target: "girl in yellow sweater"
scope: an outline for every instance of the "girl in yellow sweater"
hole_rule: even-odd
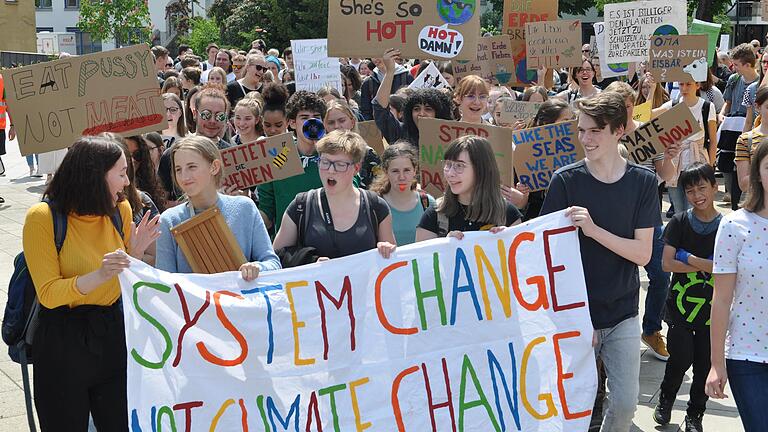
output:
[[[122,313],[119,306],[120,288],[116,275],[129,266],[127,252],[139,259],[158,236],[158,216],[150,220],[148,212],[137,226],[133,225],[130,205],[124,200],[123,191],[128,184],[127,163],[123,150],[117,142],[104,137],[82,137],[71,147],[43,196],[50,202],[33,205],[28,211],[23,231],[24,252],[41,307],[34,345],[34,390],[36,407],[42,430],[87,431],[89,412],[99,431],[128,431],[126,388],[126,347]],[[54,238],[52,210],[67,215],[66,235],[61,250],[57,253]]]

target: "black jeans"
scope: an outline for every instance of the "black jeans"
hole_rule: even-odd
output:
[[[60,431],[87,432],[90,413],[99,432],[128,431],[125,334],[122,313],[117,304],[109,307],[85,306],[70,309],[66,306],[54,309],[41,308],[40,323],[35,335],[34,346],[34,389],[35,403],[42,431]]]
[[[705,383],[711,366],[710,355],[710,335],[709,328],[694,330],[681,325],[670,325],[667,335],[667,345],[670,356],[667,362],[665,373],[661,386],[661,397],[670,401],[674,401],[681,385],[686,371],[693,365],[693,378],[690,388],[690,398],[688,404],[687,414],[691,416],[703,414],[705,410],[708,397],[705,393]]]

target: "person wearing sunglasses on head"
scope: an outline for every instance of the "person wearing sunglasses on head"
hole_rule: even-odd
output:
[[[240,99],[242,99],[247,94],[254,91],[260,91],[263,85],[263,76],[267,69],[267,63],[263,55],[256,54],[247,56],[244,64],[241,78],[227,85],[227,96],[229,100],[230,106],[234,107]]]

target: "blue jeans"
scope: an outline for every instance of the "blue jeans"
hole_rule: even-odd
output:
[[[608,392],[606,399],[605,415],[600,432],[629,432],[638,401],[640,361],[640,337],[638,317],[627,318],[612,328],[595,330],[597,337],[597,344],[595,348],[595,354],[602,360],[607,378],[606,385]]]
[[[768,395],[765,390],[768,386],[768,364],[748,361],[726,359],[726,365],[730,386],[745,432],[761,432],[768,431]]]
[[[674,207],[675,214],[684,211],[686,211],[690,207],[686,197],[684,189],[678,186],[674,187],[667,186],[670,201]]]
[[[37,154],[31,154],[26,156],[26,159],[28,167],[33,167],[39,163]]]
[[[648,264],[644,267],[649,279],[649,283],[645,303],[645,311],[642,321],[642,330],[644,335],[650,335],[662,329],[662,318],[669,287],[670,279],[670,273],[662,271],[662,257],[664,245],[663,234],[663,226],[658,226],[654,228],[652,252],[652,256]]]

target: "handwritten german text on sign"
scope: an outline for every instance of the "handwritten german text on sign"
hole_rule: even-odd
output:
[[[319,264],[261,274],[254,283],[243,282],[238,271],[214,275],[168,274],[136,260],[120,276],[123,297],[128,357],[127,384],[128,414],[133,431],[165,430],[169,430],[270,431],[414,431],[587,430],[597,386],[591,325],[577,232],[561,211],[497,234],[469,232],[462,241],[440,239],[399,248],[392,258],[384,261],[375,250]]]
[[[454,139],[468,135],[476,135],[486,139],[490,142],[496,157],[496,162],[500,172],[502,184],[509,186],[512,184],[513,156],[512,145],[512,129],[487,125],[427,118],[421,118],[418,123],[420,140],[419,138],[421,182],[423,188],[434,196],[438,197],[443,195],[446,185],[441,164],[445,151]]]
[[[525,36],[526,22],[553,21],[558,19],[558,0],[505,0],[503,10],[503,33],[509,35],[511,39],[511,46],[512,58],[516,65],[515,74],[513,82],[522,83],[528,83],[537,79],[536,71],[527,65]]]
[[[650,41],[648,69],[658,82],[706,82],[708,68],[707,55],[708,36],[704,35],[692,35],[678,36],[653,36]]]
[[[6,99],[19,136],[21,154],[41,153],[68,147],[80,136],[111,132],[130,135],[162,129],[166,123],[165,113],[155,72],[153,58],[146,43],[111,51],[69,58],[3,71]]]
[[[224,174],[224,186],[236,185],[239,189],[243,189],[298,175],[304,172],[291,133],[283,134],[225,149],[221,151]]]
[[[516,131],[514,135],[515,149],[515,172],[518,176],[519,182],[529,187],[531,191],[546,190],[549,186],[552,175],[557,169],[585,158],[583,148],[578,140],[576,120]]]
[[[526,55],[529,68],[554,68],[579,66],[583,63],[581,49],[582,43],[581,20],[562,20],[558,21],[547,21],[526,23]]]
[[[502,106],[501,116],[501,120],[505,123],[511,124],[519,120],[529,121],[535,117],[542,103],[536,102],[529,102],[513,100],[505,100]]]
[[[595,44],[601,72],[601,76],[604,78],[608,78],[622,76],[627,76],[629,63],[614,63],[608,64],[607,61],[605,45],[606,34],[604,22],[596,22],[592,24],[595,34]]]
[[[330,0],[328,16],[328,38],[330,55],[340,57],[380,57],[387,48],[398,47],[405,58],[428,58],[473,60],[475,56],[474,48],[480,33],[480,0],[434,0],[428,2],[401,0],[381,0],[369,1],[349,0]]]
[[[478,43],[477,56],[476,61],[466,62],[457,61],[453,62],[453,70],[455,78],[461,78],[468,75],[477,75],[490,83],[497,83],[500,85],[507,85],[515,80],[515,65],[511,48],[512,47],[510,37],[506,35],[495,36],[480,38]]]
[[[606,29],[605,39],[605,54],[607,63],[614,63],[644,61],[648,59],[649,38],[654,35],[682,35],[687,33],[687,5],[685,0],[654,0],[606,4],[604,9]]]
[[[655,155],[663,152],[667,146],[677,143],[701,131],[701,128],[688,107],[683,103],[679,103],[658,117],[649,121],[621,139],[628,151],[632,161],[639,164],[651,159]]]
[[[311,92],[315,92],[321,88],[326,86],[336,88],[341,94],[343,92],[338,58],[328,57],[327,44],[327,39],[309,39],[307,40],[292,40],[291,43],[294,59],[296,90],[306,90]]]

